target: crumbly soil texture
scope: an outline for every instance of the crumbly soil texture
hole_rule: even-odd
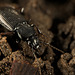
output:
[[[20,14],[23,15],[28,23],[30,24],[34,24],[35,33],[36,33],[38,38],[40,41],[40,48],[36,50],[34,50],[35,54],[34,56],[34,54],[31,47],[28,45],[26,41],[20,40],[16,34],[12,34],[12,33],[9,35],[2,35],[7,32],[9,31],[1,25],[0,26],[0,75],[75,75],[75,25],[75,0],[1,0],[0,3],[0,7],[13,7],[20,12],[21,8],[22,10],[24,9],[23,13]],[[41,32],[41,35],[38,31],[38,28]]]

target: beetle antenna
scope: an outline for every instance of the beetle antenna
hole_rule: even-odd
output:
[[[54,49],[62,53],[63,53],[65,52],[61,50],[48,43],[45,43]]]
[[[41,43],[44,43],[44,44],[49,46],[54,49],[62,53],[63,53],[65,52],[55,47],[49,43],[45,43],[46,42],[41,41]]]
[[[62,53],[63,53],[65,52],[61,50],[48,43],[42,42],[41,40],[41,43],[45,43],[43,44],[48,45],[54,49]],[[48,37],[41,33],[41,32],[36,25],[32,24],[32,26],[35,26],[39,34],[43,35],[43,36],[48,38]]]

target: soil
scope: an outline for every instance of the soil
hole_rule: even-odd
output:
[[[28,23],[30,24],[34,24],[40,30],[42,34],[40,34],[37,30],[35,26],[34,28],[36,32],[38,37],[42,43],[40,43],[40,49],[36,50],[34,50],[35,54],[35,57],[32,51],[32,48],[28,45],[26,41],[20,40],[19,40],[18,36],[16,39],[16,34],[12,35],[2,35],[2,33],[8,32],[8,30],[0,25],[0,75],[75,75],[75,35],[74,31],[75,27],[75,1],[73,0],[4,0],[0,1],[0,7],[13,7],[20,12],[21,8],[24,8],[24,12],[22,14],[25,18]],[[48,44],[49,43],[51,44]]]

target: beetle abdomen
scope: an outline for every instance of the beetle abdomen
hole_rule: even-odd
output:
[[[25,18],[21,15],[19,15],[19,11],[18,13],[15,9],[8,7],[4,7],[6,8],[1,8],[0,11],[0,16],[1,16],[0,20],[6,25],[6,24],[9,25],[8,27],[10,26],[12,30],[11,31],[16,27],[14,26],[21,22],[25,21]],[[7,29],[10,30],[9,28]],[[6,23],[5,24],[5,22],[6,22]]]

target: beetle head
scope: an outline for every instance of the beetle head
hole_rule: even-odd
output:
[[[28,42],[28,46],[29,44],[32,48],[37,49],[39,48],[39,40],[37,36],[32,36],[26,39],[26,41]]]

